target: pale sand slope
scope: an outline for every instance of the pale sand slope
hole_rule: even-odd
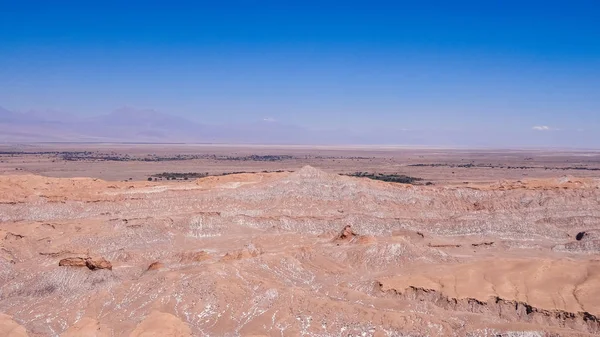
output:
[[[28,335],[26,329],[22,326],[17,323],[8,315],[0,314],[0,336],[11,337],[27,337]]]
[[[410,287],[436,291],[449,298],[458,299],[474,298],[482,302],[494,301],[496,297],[509,301],[523,302],[540,309],[573,312],[587,312],[600,317],[600,260],[582,261],[566,259],[499,259],[485,259],[480,261],[455,265],[444,265],[428,266],[409,274],[387,278],[380,280],[383,291],[394,290],[401,293],[406,292]]]

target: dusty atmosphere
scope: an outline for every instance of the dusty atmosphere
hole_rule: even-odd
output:
[[[486,150],[362,147],[317,148],[276,146],[27,144],[0,146],[0,336],[517,336],[595,336],[600,332],[600,152],[556,150]]]

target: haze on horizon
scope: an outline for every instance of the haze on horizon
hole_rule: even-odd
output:
[[[259,4],[246,1],[149,3],[139,1],[98,3],[31,1],[2,3],[0,14],[0,141],[132,141],[156,141],[336,144],[386,144],[513,147],[526,146],[600,148],[600,3],[596,1],[506,1],[442,1],[408,2],[309,1],[297,2],[263,1]]]

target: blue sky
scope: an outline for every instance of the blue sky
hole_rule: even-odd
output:
[[[104,114],[124,105],[152,109],[206,123],[251,122],[266,119],[316,129],[381,130],[413,130],[467,132],[486,130],[507,135],[517,132],[532,139],[542,133],[600,134],[600,1],[496,1],[482,1],[165,1],[161,5],[132,1],[97,2],[77,1],[0,1],[0,105],[10,110],[53,109],[83,116]]]

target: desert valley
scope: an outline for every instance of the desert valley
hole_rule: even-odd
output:
[[[118,144],[12,144],[0,149],[0,336],[36,336],[591,336],[600,334],[600,152],[556,150],[476,150],[385,147],[317,147]]]
[[[163,1],[31,1],[1,1],[0,23],[0,337],[600,337],[600,1]]]

